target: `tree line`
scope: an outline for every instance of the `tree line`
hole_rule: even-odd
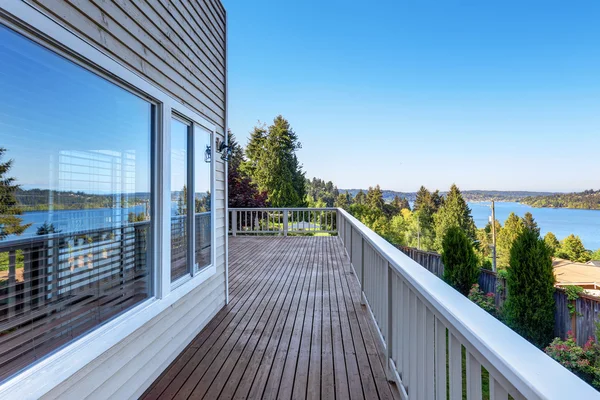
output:
[[[521,200],[522,203],[536,207],[563,208],[585,209],[600,210],[600,190],[587,190],[579,193],[560,193],[544,196],[526,197]]]

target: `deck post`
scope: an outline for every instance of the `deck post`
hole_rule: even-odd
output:
[[[284,236],[288,236],[288,231],[289,227],[288,220],[288,211],[289,210],[285,209],[283,211],[283,234]]]
[[[361,282],[360,280],[361,288],[361,303],[362,305],[366,305],[366,297],[364,292],[365,286],[365,258],[364,254],[365,244],[364,238],[361,234]]]
[[[392,369],[393,355],[392,351],[393,333],[393,314],[392,310],[393,302],[393,271],[388,261],[387,264],[387,319],[385,340],[386,342],[386,373],[388,381],[392,382],[395,381],[395,374]]]
[[[237,213],[236,209],[231,211],[232,215],[232,219],[231,217],[232,225],[232,236],[236,236],[237,234]]]

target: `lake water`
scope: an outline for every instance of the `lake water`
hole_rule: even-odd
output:
[[[38,211],[24,213],[19,217],[23,220],[23,224],[32,224],[23,234],[18,237],[10,237],[13,238],[23,238],[35,236],[37,229],[45,223],[52,223],[56,229],[63,233],[86,231],[86,230],[107,228],[119,225],[123,221],[127,221],[130,212],[141,213],[146,211],[146,205],[137,205],[129,208],[109,208],[74,210]]]
[[[532,213],[540,228],[543,235],[549,231],[553,232],[559,240],[572,233],[581,237],[586,248],[593,250],[600,249],[600,210],[582,210],[570,209],[536,208],[513,202],[496,202],[496,218],[503,224],[510,213],[514,212],[521,217],[528,211]],[[116,225],[131,212],[139,213],[145,211],[144,204],[127,209],[116,209],[68,210],[49,212],[29,212],[22,215],[24,222],[33,224],[21,237],[34,236],[37,228],[45,222],[51,222],[64,233],[92,229],[108,227]],[[485,202],[469,203],[474,220],[479,229],[485,226],[491,213],[490,203]]]
[[[543,235],[550,231],[560,240],[572,233],[580,237],[583,243],[587,249],[595,250],[600,249],[600,210],[585,210],[558,208],[536,208],[513,202],[495,202],[496,214],[496,219],[503,224],[511,212],[513,212],[522,218],[526,212],[531,212]],[[487,202],[479,202],[477,203],[469,203],[475,223],[478,228],[483,228],[488,222],[491,215],[491,203]]]

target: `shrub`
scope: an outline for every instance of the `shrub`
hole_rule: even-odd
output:
[[[507,325],[535,345],[541,348],[546,347],[553,337],[555,300],[554,302],[554,279],[550,251],[544,242],[534,230],[526,229],[517,237],[510,251],[510,265],[508,269],[507,283],[508,297],[504,307],[504,313]]]
[[[498,311],[495,305],[495,294],[491,292],[486,294],[480,290],[479,284],[474,284],[468,294],[468,298],[483,309],[494,316],[498,316]]]
[[[442,243],[442,253],[441,258],[444,265],[444,280],[466,296],[474,283],[476,283],[479,275],[478,261],[471,241],[460,227],[453,226],[447,230]]]
[[[578,346],[570,330],[567,339],[563,341],[559,338],[555,338],[545,350],[545,353],[585,381],[593,386],[597,389],[600,389],[600,347],[591,336],[583,347]]]

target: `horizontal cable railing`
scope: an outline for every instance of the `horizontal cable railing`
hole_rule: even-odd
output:
[[[339,209],[337,215],[339,236],[347,252],[363,293],[363,302],[367,304],[377,325],[386,348],[388,364],[388,378],[397,382],[403,399],[486,399],[542,399],[595,398],[599,396],[595,390],[502,323],[493,317],[382,238],[344,210]]]
[[[337,233],[337,208],[229,208],[230,220],[229,232],[234,236],[241,234],[262,234],[273,235],[304,234],[326,233],[333,234]]]

